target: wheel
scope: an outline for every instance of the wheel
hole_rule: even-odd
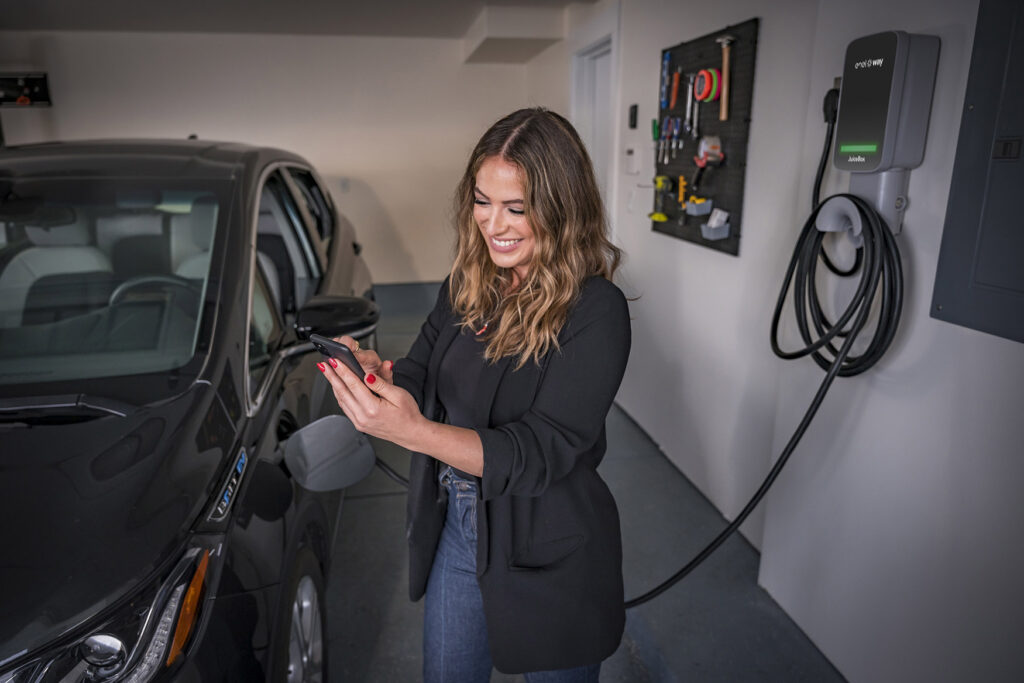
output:
[[[327,683],[326,622],[326,612],[324,602],[324,581],[319,563],[312,551],[305,547],[299,550],[288,579],[284,587],[275,640],[272,681],[291,683]]]

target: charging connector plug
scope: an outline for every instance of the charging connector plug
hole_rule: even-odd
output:
[[[826,124],[834,125],[837,121],[840,87],[842,78],[837,76],[834,80],[834,86],[826,94],[823,100],[823,117]]]
[[[816,208],[819,202],[821,185],[831,150],[833,137],[837,121],[841,81],[842,77],[835,77],[833,86],[825,95],[822,104],[822,108],[824,121],[827,125],[826,136],[823,152],[817,169],[811,202],[812,209]],[[833,272],[839,272],[830,266]]]

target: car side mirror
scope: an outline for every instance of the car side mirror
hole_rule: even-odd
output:
[[[379,307],[372,301],[361,297],[320,295],[312,297],[297,313],[294,325],[296,333],[300,339],[306,340],[312,332],[328,337],[348,335],[356,339],[361,339],[371,334],[375,329],[380,316]]]
[[[295,480],[304,488],[311,491],[334,491],[354,485],[369,475],[375,464],[375,455],[367,436],[356,429],[350,420],[340,415],[328,415],[293,433],[285,444],[284,459]]]

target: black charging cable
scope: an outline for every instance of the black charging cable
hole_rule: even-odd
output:
[[[823,117],[827,127],[826,138],[816,173],[811,203],[812,211],[820,202],[820,192],[823,179],[831,149],[838,113],[839,94],[838,81],[841,79],[837,79],[837,85],[829,90],[824,97],[822,105]]]
[[[903,302],[903,284],[900,253],[886,222],[869,203],[857,196],[842,194],[836,195],[852,202],[861,218],[863,245],[858,251],[858,260],[850,274],[860,268],[861,278],[854,297],[835,323],[829,321],[822,310],[816,284],[816,270],[819,257],[828,264],[823,247],[824,233],[817,229],[816,220],[821,208],[831,197],[815,206],[805,224],[789,264],[773,315],[771,329],[771,348],[782,359],[795,359],[810,355],[826,374],[802,419],[761,486],[735,519],[686,565],[664,582],[646,593],[625,603],[627,609],[640,605],[658,596],[693,571],[738,529],[760,502],[780,473],[818,410],[830,386],[837,376],[852,376],[865,371],[879,361],[891,343],[898,327]],[[805,346],[795,351],[783,351],[778,343],[778,327],[787,294],[791,287],[798,328]],[[852,355],[852,347],[867,324],[874,300],[880,290],[881,296],[878,321],[872,340],[862,354]],[[833,122],[830,126],[822,159],[826,160],[831,144]],[[815,201],[820,190],[821,166],[815,186]],[[833,342],[839,339],[843,340],[838,350]]]
[[[826,137],[816,174],[811,203],[812,210],[820,204],[821,188],[824,175],[831,152],[833,138],[837,120],[840,91],[839,86],[841,79],[837,78],[833,87],[826,94],[823,100],[822,107],[823,119],[827,126]],[[852,275],[858,271],[861,265],[862,251],[857,249],[853,265],[847,270],[840,269],[830,258],[825,250],[821,251],[820,257],[830,271],[838,276],[847,277]]]

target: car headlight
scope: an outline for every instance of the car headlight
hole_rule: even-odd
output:
[[[70,637],[63,638],[47,650],[7,673],[0,673],[0,683],[114,683],[146,683],[161,671],[178,663],[199,621],[208,586],[216,586],[220,567],[221,537],[195,538],[169,573],[137,593],[112,613],[75,631]]]

